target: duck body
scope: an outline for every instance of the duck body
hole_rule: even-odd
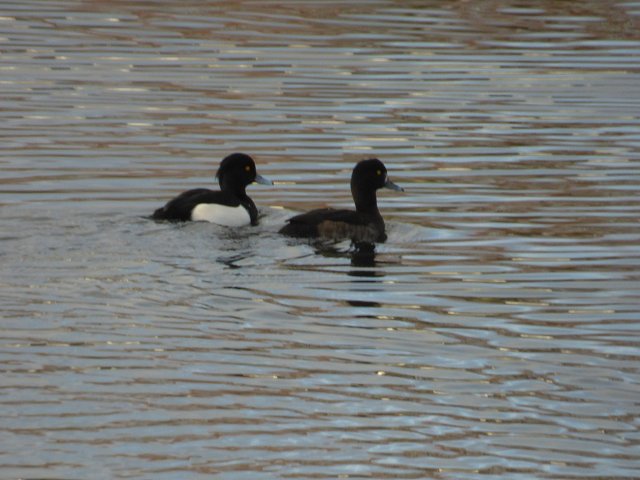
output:
[[[348,210],[328,208],[321,208],[298,215],[288,219],[287,224],[279,232],[290,237],[309,238],[320,238],[337,241],[346,239],[350,239],[356,242],[364,242],[369,243],[386,241],[385,225],[381,215],[359,213],[353,210]]]
[[[377,207],[376,191],[380,188],[388,188],[401,191],[402,189],[388,179],[386,167],[379,159],[370,159],[359,162],[353,170],[351,180],[351,190],[356,210],[326,208],[316,209],[293,217],[287,220],[287,224],[279,232],[290,237],[309,238],[320,238],[332,240],[340,240],[349,239],[356,243],[365,243],[384,242],[387,238],[384,221]]]
[[[182,221],[206,221],[227,226],[234,226],[253,225],[257,224],[258,212],[254,202],[247,196],[240,198],[231,192],[218,191],[202,188],[198,188],[183,192],[153,213],[153,218],[157,220]]]
[[[152,218],[156,220],[179,221],[206,221],[221,225],[235,227],[247,225],[256,225],[258,221],[258,211],[254,202],[246,193],[246,186],[253,182],[268,184],[272,183],[256,173],[255,163],[250,156],[236,152],[224,158],[216,175],[220,185],[219,191],[202,188],[188,190],[175,197],[162,207],[154,211]]]

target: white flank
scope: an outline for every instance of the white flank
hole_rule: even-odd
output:
[[[234,227],[248,225],[250,224],[250,217],[248,211],[241,205],[236,207],[232,207],[216,204],[209,204],[203,203],[196,206],[191,213],[191,220],[196,221],[207,221],[221,225]]]

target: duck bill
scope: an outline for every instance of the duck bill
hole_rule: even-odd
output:
[[[396,191],[404,192],[404,189],[393,182],[389,179],[387,177],[387,179],[383,187],[386,188]]]
[[[268,185],[273,185],[273,182],[270,180],[258,174],[257,173],[254,182],[259,184]]]

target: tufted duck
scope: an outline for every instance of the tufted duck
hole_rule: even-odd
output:
[[[356,207],[356,211],[328,208],[317,209],[290,218],[279,233],[294,237],[318,237],[336,240],[350,239],[354,242],[382,242],[386,240],[385,225],[377,205],[376,190],[384,187],[399,191],[404,190],[389,180],[385,166],[379,159],[361,160],[354,168],[351,177],[351,191]]]
[[[221,225],[230,226],[256,225],[258,216],[257,208],[252,200],[245,192],[246,187],[253,182],[270,185],[272,182],[257,174],[255,163],[249,155],[234,152],[223,159],[216,174],[220,187],[220,191],[214,191],[203,188],[189,190],[182,193],[154,212],[152,218],[158,220],[181,221],[207,221]]]

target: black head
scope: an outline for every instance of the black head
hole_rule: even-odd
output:
[[[351,183],[352,192],[355,191],[367,190],[374,191],[381,188],[389,188],[394,190],[403,191],[403,189],[389,180],[386,167],[380,160],[373,158],[371,159],[363,160],[356,164],[352,172]]]
[[[360,161],[354,168],[351,179],[351,189],[357,212],[375,215],[381,219],[377,206],[376,191],[381,188],[387,188],[402,191],[402,188],[393,183],[388,179],[386,167],[380,160],[374,158]]]
[[[269,184],[272,183],[263,177],[257,174],[255,162],[250,156],[242,153],[233,153],[223,159],[216,174],[219,183],[222,190],[229,189],[244,192],[246,186],[254,182]]]

